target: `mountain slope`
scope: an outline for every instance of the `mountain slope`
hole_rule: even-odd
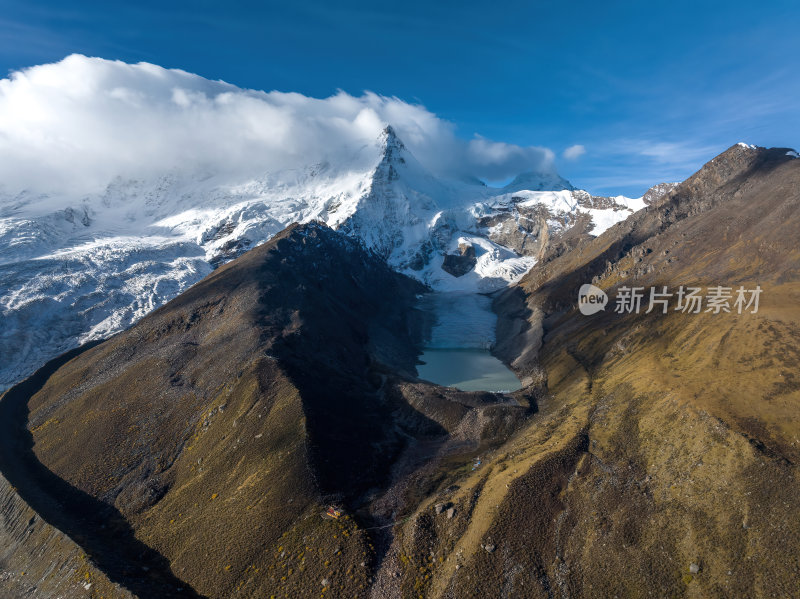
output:
[[[414,307],[420,284],[397,273],[352,238],[319,225],[295,226],[225,266],[129,330],[53,369],[40,391],[26,396],[28,417],[4,419],[6,437],[32,436],[30,460],[125,522],[161,565],[153,576],[177,578],[198,594],[217,598],[258,595],[408,597],[789,597],[798,589],[800,535],[797,362],[798,337],[800,162],[780,150],[735,146],[597,238],[583,234],[543,255],[539,266],[495,299],[499,320],[496,351],[523,377],[527,388],[512,396],[455,392],[413,379],[419,323]],[[682,287],[762,287],[759,311],[705,312],[614,312],[622,287]],[[577,310],[578,289],[589,281],[611,296],[607,310],[587,316]],[[100,563],[100,573],[139,597],[140,578]],[[80,547],[95,548],[110,532],[89,526]],[[347,509],[344,520],[324,520],[319,514],[332,502]],[[19,491],[33,505],[47,485]],[[139,567],[127,549],[116,560]]]
[[[320,225],[295,225],[214,273],[128,330],[56,367],[32,397],[14,386],[0,404],[15,396],[27,402],[25,414],[5,421],[7,439],[33,437],[25,455],[32,466],[13,482],[34,509],[60,485],[75,489],[61,498],[65,523],[81,532],[75,539],[109,578],[138,597],[168,596],[175,583],[156,593],[133,576],[143,567],[204,597],[230,597],[282,593],[304,597],[326,588],[330,594],[365,597],[367,582],[382,555],[376,553],[377,536],[363,527],[382,517],[370,511],[374,496],[390,482],[393,464],[408,447],[441,445],[453,434],[459,437],[459,451],[469,451],[513,426],[525,415],[524,407],[488,394],[457,394],[413,381],[419,326],[412,307],[423,286],[394,272],[356,240]],[[330,502],[359,513],[334,522],[319,517]],[[144,543],[159,565],[137,557],[135,543]],[[131,530],[123,536],[101,522],[118,522]],[[113,540],[118,548],[106,555]],[[118,567],[105,567],[110,558]]]
[[[800,515],[798,478],[799,392],[795,380],[800,316],[796,300],[800,285],[796,241],[800,223],[800,162],[787,157],[785,149],[770,150],[733,146],[645,211],[529,273],[517,287],[506,292],[495,304],[501,315],[499,351],[529,380],[546,385],[547,394],[533,423],[486,461],[486,471],[467,480],[450,500],[470,517],[459,522],[432,525],[434,552],[444,558],[433,574],[428,597],[478,596],[498,592],[515,597],[675,596],[680,597],[754,597],[793,596],[800,581]],[[668,314],[618,314],[613,311],[620,286],[678,290],[679,285],[763,288],[758,313],[683,313],[671,307]],[[577,311],[578,288],[586,282],[599,286],[612,298],[605,311],[588,317]],[[414,568],[424,556],[409,524],[404,535]]]

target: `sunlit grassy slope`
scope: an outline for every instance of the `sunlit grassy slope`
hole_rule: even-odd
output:
[[[753,150],[736,146],[716,159],[664,199],[599,238],[543,265],[496,302],[507,337],[498,349],[522,374],[547,383],[537,416],[454,491],[430,499],[417,520],[402,531],[411,572],[405,589],[409,596],[458,597],[791,597],[800,593],[800,489],[797,468],[800,449],[800,385],[798,381],[800,326],[800,163],[779,150]],[[613,314],[613,299],[620,286],[762,286],[761,306],[757,314]],[[613,296],[607,312],[587,317],[576,311],[578,286],[592,282]],[[449,520],[434,515],[430,506],[444,499],[456,505],[456,516]]]

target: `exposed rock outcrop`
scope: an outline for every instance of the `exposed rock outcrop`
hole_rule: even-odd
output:
[[[443,260],[442,269],[455,277],[459,277],[464,275],[476,267],[477,261],[475,247],[471,244],[460,243],[459,246],[459,254],[446,254]]]

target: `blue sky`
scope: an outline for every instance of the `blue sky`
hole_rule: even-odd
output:
[[[511,144],[547,146],[558,154],[558,170],[576,185],[597,193],[639,195],[654,182],[684,179],[710,158],[739,140],[766,146],[800,146],[800,3],[794,0],[662,2],[344,2],[170,2],[115,3],[77,0],[69,3],[0,0],[0,72],[59,60],[73,52],[130,62],[146,61],[255,89],[291,91],[326,98],[340,89],[357,96],[366,90],[419,103],[456,125],[459,136],[470,138],[477,134]],[[562,152],[577,143],[586,149],[567,159]]]

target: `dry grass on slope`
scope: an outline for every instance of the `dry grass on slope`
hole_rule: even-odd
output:
[[[460,480],[452,495],[433,498],[416,521],[405,526],[404,539],[410,562],[407,597],[791,597],[800,590],[800,483],[797,469],[800,438],[800,388],[797,377],[800,337],[800,256],[796,244],[800,221],[800,161],[790,161],[783,151],[753,151],[734,147],[647,211],[615,227],[601,237],[543,265],[496,303],[507,336],[499,352],[523,374],[546,381],[549,394],[528,426],[486,459],[480,471]],[[620,286],[719,286],[763,288],[758,314],[612,314],[613,298]],[[607,313],[586,317],[575,310],[578,286],[591,281],[613,297]],[[450,500],[464,519],[445,520],[431,512],[433,503]]]

